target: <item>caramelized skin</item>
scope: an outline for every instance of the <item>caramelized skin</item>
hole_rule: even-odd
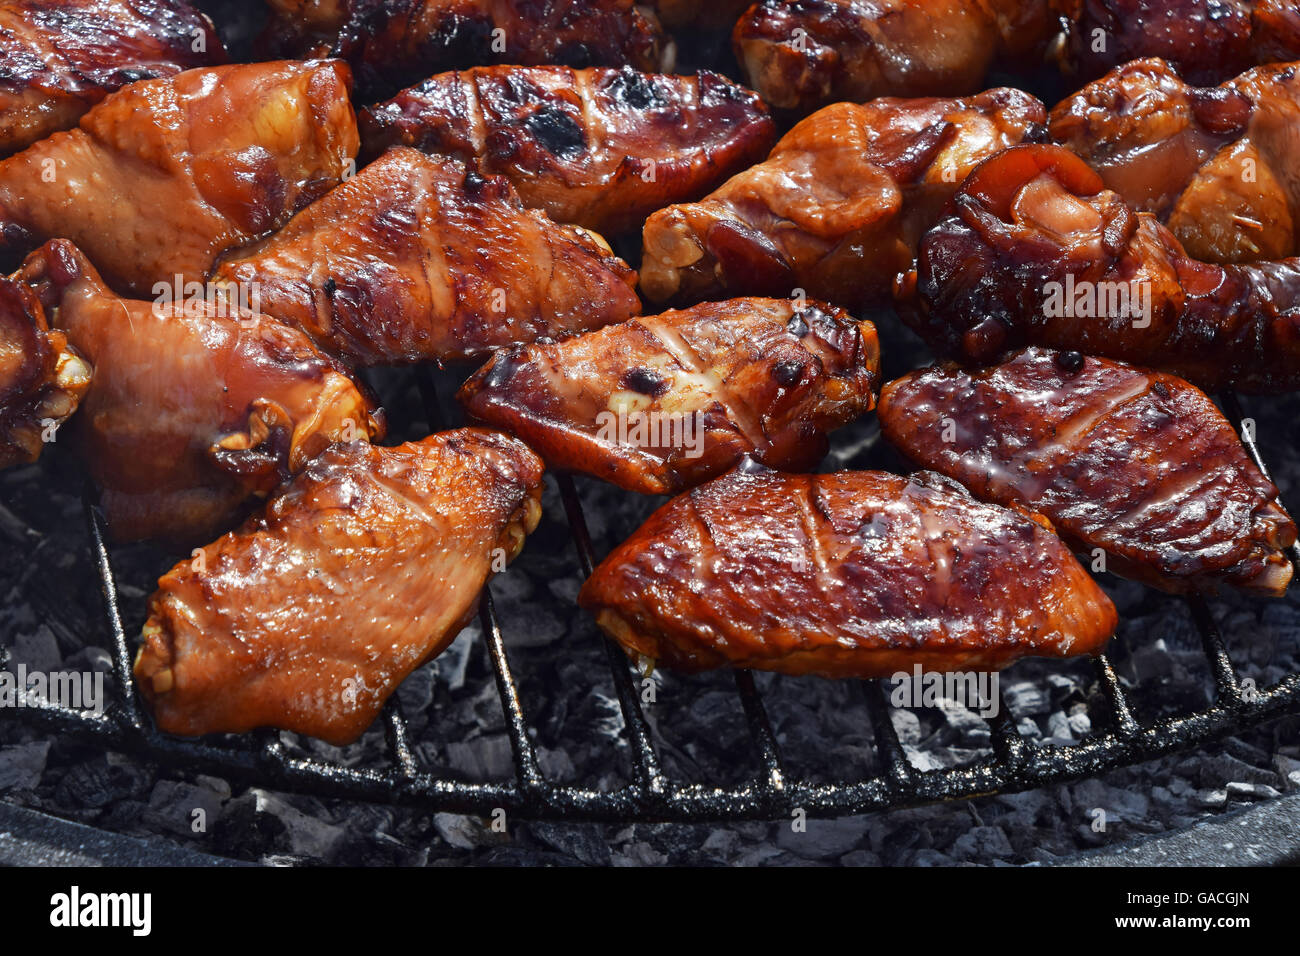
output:
[[[1048,0],[760,0],[736,24],[733,35],[734,52],[749,83],[774,108],[804,113],[839,100],[860,102],[882,96],[951,96],[977,92],[994,61],[1031,63],[1039,59],[1052,29]]]
[[[1212,265],[1188,257],[1175,237],[1148,213],[1136,213],[1076,156],[1062,147],[1034,145],[1010,148],[980,165],[954,197],[954,211],[922,241],[915,274],[899,283],[900,312],[938,352],[978,363],[992,362],[1006,349],[1035,344],[1114,358],[1180,375],[1210,392],[1231,386],[1248,392],[1277,392],[1300,388],[1300,260],[1288,259],[1256,264]]]
[[[348,68],[337,62],[279,63],[225,66],[187,71],[173,77],[139,82],[113,94],[82,117],[79,129],[55,134],[0,164],[0,253],[24,252],[49,237],[72,238],[97,264],[113,286],[145,295],[155,282],[202,281],[220,251],[251,241],[281,225],[298,208],[342,178],[358,148],[358,135],[348,98]]]
[[[69,344],[64,333],[49,328],[44,307],[30,286],[16,278],[0,278],[0,468],[37,460],[48,437],[75,411],[90,383],[91,367]]]
[[[519,435],[553,467],[585,472],[628,489],[649,494],[674,493],[723,473],[747,454],[774,468],[812,469],[828,450],[826,434],[872,408],[879,367],[879,350],[874,327],[834,308],[775,299],[737,299],[633,320],[562,341],[497,353],[461,390],[458,397],[470,416]]]
[[[265,50],[280,56],[340,56],[355,69],[359,88],[368,95],[387,95],[418,78],[437,72],[486,64],[594,66],[630,66],[647,71],[660,67],[662,35],[658,25],[629,0],[326,0],[270,0],[274,15],[261,41]]]
[[[1137,209],[1152,212],[1165,221],[1191,257],[1218,263],[1284,258],[1297,252],[1295,223],[1300,215],[1300,155],[1296,130],[1300,123],[1300,70],[1297,64],[1280,64],[1253,69],[1219,87],[1204,88],[1185,85],[1166,62],[1156,59],[1127,63],[1058,105],[1051,113],[1051,135],[1088,162],[1107,185]]]
[[[186,544],[213,536],[234,522],[253,497],[264,497],[287,475],[298,470],[334,440],[382,435],[382,425],[370,416],[373,407],[335,362],[319,352],[303,333],[227,303],[203,299],[163,303],[120,299],[104,286],[96,271],[71,243],[55,239],[29,258],[21,274],[37,291],[70,343],[94,364],[95,373],[77,423],[92,476],[101,487],[101,503],[114,536],[120,539],[159,538]]]
[[[1050,530],[1027,515],[974,501],[960,487],[935,474],[904,478],[881,472],[841,472],[822,476],[732,472],[668,502],[597,568],[580,593],[579,604],[595,613],[599,625],[627,649],[687,672],[727,666],[836,677],[882,677],[920,665],[925,670],[997,670],[1026,655],[1062,657],[1099,652],[1118,622],[1114,606]]]
[[[1282,595],[1293,572],[1282,550],[1296,541],[1296,526],[1277,501],[1277,489],[1251,461],[1231,425],[1203,392],[1178,378],[1102,359],[1029,347],[997,366],[971,373],[950,365],[917,371],[886,385],[878,412],[884,436],[917,463],[958,480],[981,499],[1005,505],[1023,505],[1048,517],[1065,539],[1081,551],[1105,550],[1108,569],[1173,592],[1213,590],[1221,581],[1263,594]]]
[[[657,18],[666,28],[675,31],[686,28],[696,28],[705,30],[732,29],[740,16],[751,4],[752,0],[712,0],[706,3],[699,0],[653,0],[652,5]]]
[[[649,217],[643,232],[642,291],[653,300],[685,303],[740,294],[789,294],[797,286],[809,295],[851,308],[886,300],[895,275],[910,266],[920,234],[938,219],[941,208],[974,165],[994,152],[1040,133],[1046,110],[1035,98],[1013,89],[994,89],[966,99],[880,99],[864,105],[835,103],[801,122],[779,141],[767,161],[735,176],[700,202],[669,207]]]
[[[697,199],[728,177],[765,157],[775,138],[774,126],[758,96],[716,74],[704,71],[695,76],[668,76],[602,68],[575,70],[565,67],[488,67],[440,74],[361,114],[362,145],[373,156],[392,145],[412,146],[428,153],[451,155],[473,166],[481,174],[507,176],[526,205],[544,210],[552,219],[610,233],[639,227],[649,213],[675,202]]]
[[[81,115],[107,95],[134,81],[171,75],[190,68],[224,62],[222,43],[208,18],[183,0],[10,0],[0,6],[0,154],[21,150],[53,132],[74,127]]]
[[[388,449],[359,442],[334,445],[304,469],[257,517],[203,549],[201,562],[186,559],[164,576],[152,598],[134,674],[161,730],[182,735],[246,731],[269,725],[342,745],[354,741],[372,723],[387,698],[410,672],[445,649],[474,613],[480,592],[500,558],[513,559],[540,517],[542,464],[521,442],[496,433],[465,428]]]
[[[1091,80],[1128,61],[1145,57],[1159,57],[1170,62],[1181,75],[1194,83],[1216,83],[1259,63],[1300,59],[1300,11],[1292,0],[1051,0],[1068,29],[1060,58],[1067,71]]]
[[[217,280],[257,287],[264,312],[307,331],[324,348],[359,364],[387,364],[473,357],[495,348],[621,321],[641,311],[634,289],[636,275],[598,237],[579,228],[554,224],[543,213],[523,208],[507,179],[470,173],[457,160],[430,157],[407,147],[396,147],[298,215],[276,235],[217,269]]]

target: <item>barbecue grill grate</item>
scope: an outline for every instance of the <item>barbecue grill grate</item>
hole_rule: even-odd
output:
[[[1300,712],[1300,673],[1291,673],[1273,687],[1248,692],[1239,681],[1209,608],[1201,598],[1187,598],[1216,687],[1213,705],[1141,725],[1108,657],[1095,660],[1097,678],[1109,702],[1110,726],[1106,732],[1072,745],[1037,744],[1019,734],[1004,700],[990,723],[991,755],[969,766],[920,771],[908,761],[890,718],[890,706],[880,681],[859,681],[883,771],[858,783],[818,784],[788,779],[775,735],[750,672],[737,672],[734,679],[760,772],[740,786],[721,787],[675,782],[664,772],[641,706],[630,662],[611,639],[605,643],[632,761],[632,781],[620,789],[605,791],[551,783],[540,769],[489,590],[484,592],[479,612],[506,721],[515,770],[514,782],[468,782],[439,778],[419,767],[395,694],[383,713],[389,758],[381,770],[292,755],[273,731],[214,741],[181,739],[157,732],[141,709],[131,677],[132,658],[119,609],[102,516],[88,490],[84,500],[90,547],[98,570],[116,680],[114,701],[99,714],[28,699],[29,706],[8,710],[10,716],[164,763],[269,787],[313,795],[418,806],[428,810],[488,815],[498,808],[523,818],[604,822],[692,822],[778,818],[801,808],[809,816],[838,816],[1000,792],[1014,792],[1096,774],[1238,732],[1278,716]],[[580,498],[569,475],[556,475],[581,570],[589,576],[595,560]],[[1256,465],[1268,473],[1234,395],[1225,394],[1223,405]],[[417,376],[432,428],[446,421],[432,376],[423,371]],[[1288,556],[1300,568],[1300,552],[1293,545]],[[0,668],[7,664],[8,649],[0,648]]]

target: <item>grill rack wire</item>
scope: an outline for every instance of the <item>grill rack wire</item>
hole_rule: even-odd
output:
[[[115,679],[114,699],[101,713],[65,708],[28,697],[24,706],[6,713],[49,730],[73,735],[155,762],[291,792],[486,816],[498,810],[524,819],[602,822],[712,822],[785,818],[800,809],[809,817],[834,817],[1004,792],[1014,792],[1093,775],[1204,743],[1285,715],[1300,713],[1300,673],[1290,673],[1275,685],[1250,692],[1242,686],[1209,608],[1201,597],[1186,597],[1214,680],[1215,698],[1211,706],[1141,725],[1107,655],[1095,659],[1096,676],[1109,704],[1110,725],[1106,732],[1069,746],[1032,743],[1018,732],[1004,699],[989,722],[991,755],[965,766],[921,771],[911,765],[896,734],[882,681],[858,681],[874,736],[882,772],[858,782],[819,784],[787,777],[776,738],[751,672],[735,671],[734,679],[759,773],[740,785],[721,787],[673,781],[664,771],[638,695],[631,662],[612,640],[602,637],[623,719],[632,777],[621,789],[599,790],[553,783],[541,771],[488,587],[483,592],[479,613],[505,718],[516,776],[512,782],[469,782],[438,777],[418,766],[396,695],[391,696],[382,714],[388,753],[384,769],[346,766],[317,757],[292,755],[274,730],[229,738],[188,740],[158,732],[142,710],[131,677],[132,657],[119,609],[103,518],[88,489],[84,503],[91,552],[98,571]],[[581,569],[588,577],[596,561],[579,496],[569,474],[555,474]],[[1224,392],[1220,401],[1256,465],[1268,473],[1235,395]],[[417,378],[432,431],[448,420],[433,376],[422,367]],[[1287,556],[1300,570],[1300,549],[1292,545]],[[8,649],[0,646],[0,668],[8,665]]]

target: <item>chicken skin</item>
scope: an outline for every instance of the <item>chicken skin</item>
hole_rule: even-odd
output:
[[[173,77],[139,82],[114,93],[83,116],[78,129],[55,134],[0,163],[0,254],[22,254],[50,238],[70,238],[93,260],[113,287],[143,296],[157,283],[203,281],[219,252],[255,239],[283,224],[295,210],[339,181],[351,166],[358,146],[355,118],[348,100],[348,69],[338,62],[280,63],[223,66],[187,71]]]
[[[224,62],[224,49],[209,19],[184,0],[10,0],[0,6],[0,134],[0,155],[20,150],[54,132],[71,128],[90,107],[128,83],[150,78],[170,76],[187,69]]]
[[[920,235],[939,218],[942,207],[975,164],[1004,147],[1041,135],[1046,110],[1038,100],[1017,90],[996,89],[965,99],[880,99],[864,105],[837,103],[802,121],[778,142],[767,161],[736,175],[700,202],[672,206],[650,216],[643,231],[642,291],[652,300],[684,304],[736,295],[792,295],[794,289],[852,310],[886,301],[896,274],[910,267]]]
[[[471,417],[512,432],[536,449],[552,467],[585,472],[630,490],[650,494],[675,493],[725,472],[747,454],[767,465],[790,470],[812,469],[828,451],[826,433],[871,409],[879,371],[879,350],[874,326],[828,306],[784,300],[750,298],[700,305],[687,310],[636,319],[562,341],[499,352],[464,385],[457,397]]]
[[[878,97],[957,96],[977,92],[994,63],[1031,65],[1040,59],[1055,26],[1047,0],[762,0],[750,8],[734,27],[733,46],[746,80],[773,108],[803,114],[838,100],[861,102]]]
[[[1296,541],[1296,526],[1277,501],[1278,490],[1255,466],[1229,423],[1203,392],[1175,377],[1077,353],[1028,348],[999,365],[972,373],[951,365],[917,371],[886,385],[878,412],[883,435],[913,461],[959,481],[978,498],[1008,506],[1021,505],[1047,516],[1066,540],[1081,552],[1105,551],[1107,569],[1172,592],[1212,591],[1222,582],[1264,595],[1281,596],[1293,573],[1283,550]]]
[[[1300,388],[1300,259],[1286,259],[1256,264],[1211,265],[1188,257],[1175,237],[1150,214],[1135,212],[1078,157],[1059,145],[1015,146],[986,161],[967,179],[953,200],[952,213],[928,233],[921,245],[916,270],[898,282],[899,312],[937,352],[981,365],[994,362],[1004,351],[1031,344],[1113,358],[1177,375],[1210,392],[1231,387],[1247,392],[1281,392]]]
[[[319,352],[305,335],[225,300],[206,297],[157,302],[121,299],[108,289],[85,257],[67,240],[54,240],[30,257],[21,271],[70,343],[94,365],[94,376],[74,423],[91,473],[101,489],[101,504],[114,537],[123,540],[154,538],[182,544],[205,540],[231,526],[252,501],[262,497],[335,440],[382,436],[382,424],[372,416],[373,406],[336,362]]]
[[[183,561],[162,578],[150,604],[134,675],[160,729],[185,736],[276,727],[344,745],[363,734],[402,679],[448,646],[475,611],[482,588],[491,575],[516,556],[539,520],[542,464],[522,443],[499,433],[464,428],[388,449],[358,442],[330,446],[267,505],[265,512]]]
[[[1059,59],[1067,73],[1089,81],[1130,60],[1156,56],[1170,62],[1183,77],[1194,83],[1215,84],[1257,64],[1300,59],[1300,10],[1293,0],[1052,0],[1054,9],[1067,28]]]
[[[488,67],[440,74],[362,113],[360,121],[363,149],[372,156],[395,144],[459,158],[484,175],[504,175],[512,182],[526,206],[542,209],[553,219],[612,234],[640,227],[648,214],[673,203],[698,199],[728,177],[765,157],[775,138],[775,127],[759,97],[715,73],[702,72],[695,76],[668,76],[605,68],[575,70],[565,67]]]
[[[322,348],[358,365],[393,364],[475,357],[493,349],[625,320],[641,310],[634,289],[636,273],[611,253],[602,238],[577,227],[557,225],[540,212],[524,209],[507,179],[479,175],[455,160],[429,156],[407,147],[396,147],[298,215],[285,228],[259,245],[222,264],[215,274],[217,283],[258,288],[264,312],[308,332]]]
[[[919,665],[929,671],[1002,669],[1025,655],[1061,657],[1099,653],[1117,624],[1117,612],[1107,597],[1040,518],[978,502],[945,477],[924,473],[908,479],[879,471],[797,475],[737,470],[669,501],[596,569],[579,594],[579,603],[595,614],[598,624],[628,650],[686,672],[729,666],[833,677],[881,678]]]
[[[666,66],[662,33],[657,23],[630,0],[325,0],[269,0],[274,14],[260,42],[268,55],[289,57],[336,56],[348,60],[356,73],[359,90],[367,97],[380,98],[432,73],[489,64],[591,66],[629,66],[646,71]]]
[[[1151,212],[1166,223],[1191,257],[1216,263],[1280,259],[1297,253],[1296,223],[1300,213],[1300,145],[1295,132],[1300,123],[1300,64],[1279,64],[1255,68],[1219,87],[1204,88],[1185,85],[1164,60],[1152,59],[1126,63],[1055,107],[1050,118],[1051,136],[1085,160],[1110,187],[1136,209]]]
[[[29,285],[15,278],[0,278],[0,468],[35,461],[39,456],[46,441],[54,439],[57,429],[76,409],[90,384],[91,367],[68,343],[62,331],[49,329],[45,308]]]

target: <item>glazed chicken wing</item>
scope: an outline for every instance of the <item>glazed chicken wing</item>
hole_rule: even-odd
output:
[[[669,501],[596,569],[579,594],[579,601],[624,648],[684,671],[736,667],[835,677],[883,677],[918,666],[933,671],[1001,669],[1025,655],[1062,657],[1099,652],[1118,623],[1112,603],[1045,524],[1019,512],[975,501],[956,484],[936,475],[905,478],[881,472],[792,475],[735,471]]]
[[[90,382],[91,367],[69,344],[63,332],[49,328],[44,307],[32,289],[25,283],[13,278],[0,278],[0,468],[37,460],[46,441],[53,439],[58,428],[77,408]]]
[[[470,416],[519,435],[553,467],[582,471],[632,490],[650,494],[674,493],[725,472],[747,454],[772,467],[798,470],[814,468],[828,450],[826,434],[872,408],[879,367],[879,351],[874,327],[833,308],[776,299],[737,299],[633,320],[558,342],[499,352],[462,389],[458,397]]]
[[[225,66],[187,71],[173,77],[139,82],[113,94],[82,117],[79,129],[55,134],[0,163],[0,254],[24,253],[48,238],[69,238],[87,253],[112,285],[139,294],[150,294],[154,283],[203,281],[219,252],[257,238],[283,224],[295,210],[342,179],[359,147],[355,121],[348,98],[347,67],[337,62],[277,63]]]
[[[209,19],[184,0],[11,0],[0,5],[0,155],[19,150],[54,132],[71,128],[90,107],[126,84],[144,79],[169,76],[186,69],[224,62],[222,45]]]
[[[649,218],[643,232],[642,289],[651,300],[687,303],[739,294],[789,295],[798,287],[811,296],[853,309],[887,300],[894,276],[910,267],[919,237],[939,216],[941,208],[973,167],[995,151],[1040,134],[1045,111],[1041,103],[1026,93],[997,88],[967,99],[880,99],[864,105],[841,103],[825,108],[797,125],[779,141],[767,161],[736,175],[702,201],[665,208]]]
[[[775,128],[758,96],[713,73],[684,76],[645,74],[630,69],[543,67],[488,67],[438,75],[361,114],[363,148],[373,156],[396,144],[460,158],[483,175],[502,174],[511,180],[526,205],[544,210],[552,219],[610,233],[639,228],[648,214],[672,203],[699,198],[730,175],[760,160],[772,146]]]
[[[507,179],[479,176],[454,159],[427,156],[407,147],[397,147],[296,216],[286,227],[252,250],[246,250],[217,269],[216,281],[258,289],[263,312],[307,331],[323,348],[358,364],[391,364],[472,357],[496,348],[625,320],[641,310],[634,289],[636,274],[611,253],[602,238],[579,228],[554,224],[543,213],[523,208]]]
[[[1180,375],[1209,392],[1229,387],[1251,392],[1278,392],[1300,388],[1300,259],[1286,259],[1256,264],[1213,265],[1188,257],[1175,237],[1148,213],[1136,213],[1074,154],[1057,145],[1015,146],[987,160],[964,183],[954,199],[953,212],[928,233],[921,245],[915,273],[898,284],[902,316],[940,353],[985,365],[1007,350],[1033,344],[1109,357]]]
[[[187,736],[271,726],[345,745],[362,735],[403,678],[447,647],[473,614],[489,575],[515,556],[540,517],[542,464],[521,442],[493,432],[465,428],[388,449],[357,442],[332,446],[310,465],[255,518],[201,550],[202,558],[184,560],[163,577],[152,599],[134,674],[161,730]]]
[[[878,413],[884,436],[914,461],[958,480],[979,498],[1005,505],[1021,504],[1048,517],[1066,540],[1082,551],[1104,550],[1108,569],[1173,592],[1212,590],[1221,582],[1275,597],[1285,591],[1293,570],[1282,550],[1296,541],[1296,526],[1277,501],[1277,488],[1255,467],[1230,424],[1204,393],[1179,378],[1081,354],[1028,348],[999,365],[972,373],[950,365],[917,371],[885,386]]]
[[[1172,63],[1181,75],[1194,83],[1217,83],[1256,64],[1300,59],[1300,10],[1293,0],[1051,0],[1054,8],[1068,28],[1060,57],[1066,71],[1088,81],[1129,60],[1156,56]]]
[[[349,61],[356,73],[359,90],[368,96],[387,96],[414,80],[432,73],[489,64],[592,66],[631,66],[645,71],[668,66],[659,25],[630,0],[326,0],[270,0],[274,13],[260,44],[267,53],[284,57],[337,56]]]
[[[803,113],[840,100],[861,102],[878,97],[954,96],[977,92],[994,62],[1032,64],[1042,58],[1043,49],[1054,28],[1047,0],[760,0],[741,17],[732,35],[736,56],[749,83],[774,108]]]
[[[1107,185],[1137,209],[1151,212],[1165,222],[1191,257],[1216,263],[1279,259],[1296,254],[1296,221],[1300,214],[1300,74],[1297,63],[1258,67],[1216,88],[1188,87],[1164,61],[1152,58],[1123,65],[1056,106],[1050,117],[1051,136],[1088,162]]]
[[[382,435],[382,425],[371,414],[373,407],[340,366],[314,348],[307,336],[225,300],[202,298],[154,302],[121,299],[106,288],[89,262],[67,241],[55,239],[28,259],[21,276],[35,289],[68,341],[94,365],[94,377],[75,422],[91,472],[101,489],[101,503],[114,536],[121,539],[158,538],[183,544],[204,540],[232,525],[252,499],[264,496],[333,441]]]

